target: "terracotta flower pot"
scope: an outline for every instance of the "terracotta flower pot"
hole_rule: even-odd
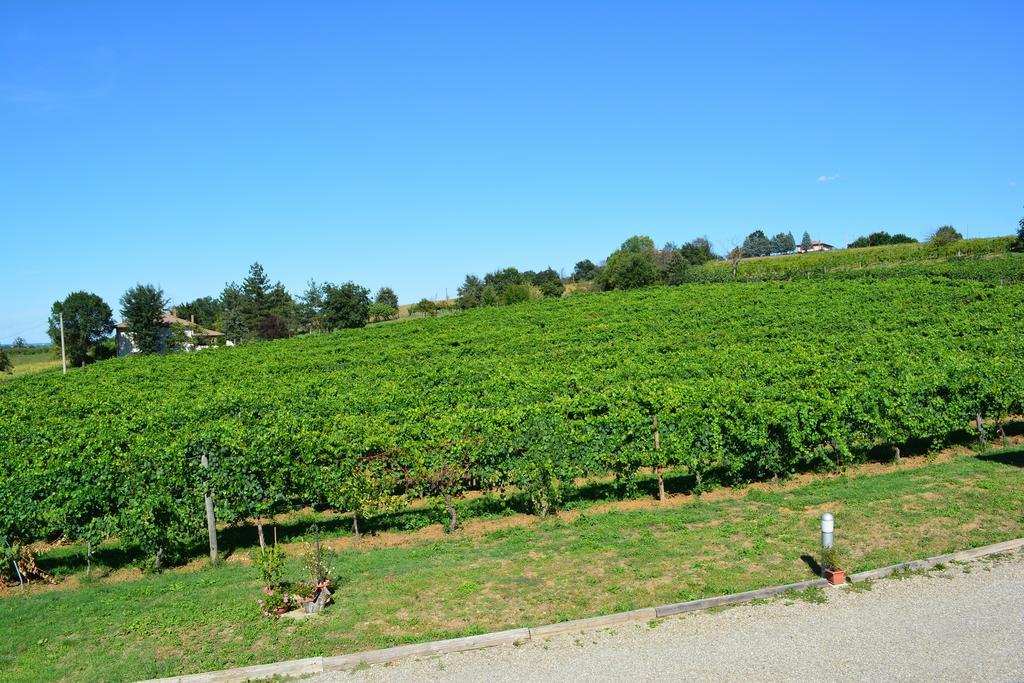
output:
[[[283,606],[274,609],[274,614],[278,616],[280,616],[288,612],[289,611],[289,607]]]
[[[841,585],[845,583],[845,570],[837,568],[827,568],[823,571],[825,577],[831,585]]]

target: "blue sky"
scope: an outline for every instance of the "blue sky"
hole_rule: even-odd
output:
[[[658,244],[706,235],[723,250],[753,230],[803,232],[839,245],[877,228],[919,236],[947,222],[974,236],[1011,234],[1024,211],[1024,61],[1020,49],[1024,3],[759,3],[519,2],[2,3],[0,13],[0,340],[43,340],[51,302],[81,288],[102,295],[115,310],[122,291],[138,282],[158,283],[175,302],[219,293],[226,281],[240,280],[255,259],[296,294],[310,278],[394,287],[403,302],[453,293],[466,274],[503,267],[571,269],[577,259],[602,259],[630,234],[650,234]]]

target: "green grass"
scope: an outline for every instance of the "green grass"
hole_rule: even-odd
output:
[[[55,356],[50,347],[34,347],[26,349],[6,349],[7,354],[14,367],[12,374],[0,373],[0,383],[15,377],[42,372],[48,370],[59,368],[61,363],[59,356]]]
[[[405,547],[370,547],[344,553],[336,604],[321,618],[300,623],[261,620],[254,604],[259,587],[251,567],[231,560],[214,569],[180,569],[127,581],[101,577],[67,590],[34,589],[0,598],[0,679],[13,681],[138,679],[359,650],[566,620],[798,581],[811,577],[809,558],[817,555],[819,514],[826,509],[837,513],[837,537],[845,548],[851,572],[1019,537],[1024,523],[1024,450],[1013,450],[869,476],[839,476],[792,489],[750,489],[745,495],[698,501],[681,507],[567,515],[524,527],[503,528],[480,537],[463,533]],[[293,579],[301,578],[297,559],[289,567]]]

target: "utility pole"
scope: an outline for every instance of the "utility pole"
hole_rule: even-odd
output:
[[[60,311],[59,317],[60,323],[61,345],[62,370],[62,374],[66,374],[66,362],[65,349],[64,332],[63,315]]]

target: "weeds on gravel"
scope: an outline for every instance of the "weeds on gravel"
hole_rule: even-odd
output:
[[[828,604],[828,598],[823,588],[819,587],[811,587],[801,591],[797,591],[793,590],[787,591],[780,596],[780,599],[786,600],[787,605],[795,604],[798,601],[805,602],[811,604]]]

